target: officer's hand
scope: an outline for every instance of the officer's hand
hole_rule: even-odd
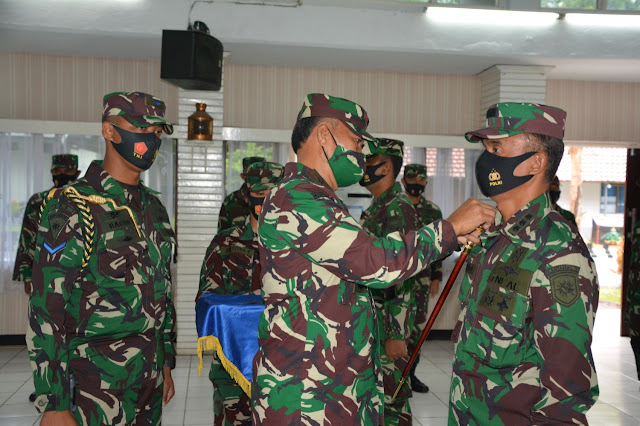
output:
[[[165,366],[164,369],[164,374],[163,397],[163,407],[167,405],[167,403],[174,397],[175,393],[174,383],[171,376],[171,367]]]
[[[475,231],[479,227],[486,229],[490,227],[494,222],[497,210],[491,206],[481,202],[475,199],[469,198],[455,211],[451,214],[447,220],[452,225],[460,243],[463,244],[469,240],[477,244],[479,240]]]
[[[48,411],[44,413],[40,423],[41,426],[77,426],[78,424],[70,410],[63,411]]]
[[[26,294],[29,295],[30,295],[31,291],[31,281],[27,280],[28,281],[24,281],[24,289]]]
[[[407,348],[406,344],[404,340],[394,340],[390,339],[385,342],[385,353],[387,357],[390,361],[394,361],[397,359],[403,358],[407,356]]]
[[[433,280],[431,283],[429,292],[431,297],[433,297],[437,296],[439,292],[439,288],[440,280]]]

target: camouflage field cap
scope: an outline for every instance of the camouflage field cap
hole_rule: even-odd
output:
[[[334,118],[340,120],[355,134],[370,143],[365,145],[365,147],[375,144],[376,140],[373,136],[366,131],[369,123],[368,113],[361,106],[354,102],[341,98],[319,93],[311,93],[306,96],[301,109],[297,117],[297,121],[305,118],[314,117],[321,117]]]
[[[484,139],[498,139],[512,136],[526,132],[540,134],[563,139],[566,116],[566,112],[558,108],[539,104],[506,102],[492,105],[486,113],[486,127],[475,131],[467,132],[464,137],[470,142],[478,142]]]
[[[384,138],[378,138],[376,145],[372,150],[370,155],[385,154],[390,156],[403,157],[403,150],[404,142],[399,140]]]
[[[266,160],[264,157],[256,156],[253,156],[249,157],[244,157],[242,161],[243,167],[243,174],[246,174],[247,172],[248,167],[252,164],[258,162],[266,162]]]
[[[273,188],[281,181],[284,174],[284,167],[280,164],[272,162],[266,162],[262,161],[252,163],[247,169],[245,176],[247,186],[250,191],[260,191]]]
[[[103,111],[102,118],[103,122],[108,116],[121,116],[133,125],[137,127],[147,127],[155,125],[161,125],[166,134],[173,134],[173,126],[166,121],[164,117],[166,109],[165,103],[160,99],[149,94],[135,91],[136,92],[115,92],[105,95],[103,99]]]
[[[52,160],[51,169],[52,170],[56,168],[78,168],[78,156],[71,154],[58,154],[52,156]]]
[[[404,172],[404,178],[414,178],[418,177],[427,178],[427,168],[425,165],[414,163],[405,165]]]

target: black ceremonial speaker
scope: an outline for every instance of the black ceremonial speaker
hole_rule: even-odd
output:
[[[222,81],[223,45],[219,40],[201,31],[163,30],[161,60],[161,79],[185,89],[196,90],[209,90],[216,91],[220,90]]]

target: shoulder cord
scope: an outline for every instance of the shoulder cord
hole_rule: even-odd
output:
[[[95,204],[102,204],[109,203],[116,210],[126,210],[133,222],[139,237],[142,237],[140,229],[131,209],[127,206],[118,206],[113,199],[110,199],[94,194],[87,196],[82,195],[72,186],[65,188],[62,192],[75,203],[78,208],[82,218],[83,228],[83,238],[84,248],[81,273],[88,264],[92,253],[92,249],[95,233],[95,224],[91,212],[85,201]],[[45,207],[50,200],[55,197],[58,188],[53,188],[44,200],[39,214],[43,212]]]

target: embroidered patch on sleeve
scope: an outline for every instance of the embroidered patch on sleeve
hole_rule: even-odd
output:
[[[53,242],[57,240],[57,239],[69,220],[69,215],[61,209],[60,209],[49,216],[49,231]]]
[[[67,244],[66,242],[62,243],[55,247],[51,247],[47,242],[44,242],[43,246],[50,254],[54,254],[59,251],[63,249],[66,245]]]
[[[572,265],[559,265],[559,266],[548,268],[546,272],[549,279],[552,293],[552,299],[564,306],[568,307],[577,301],[580,295],[579,284],[579,273],[580,267]]]

